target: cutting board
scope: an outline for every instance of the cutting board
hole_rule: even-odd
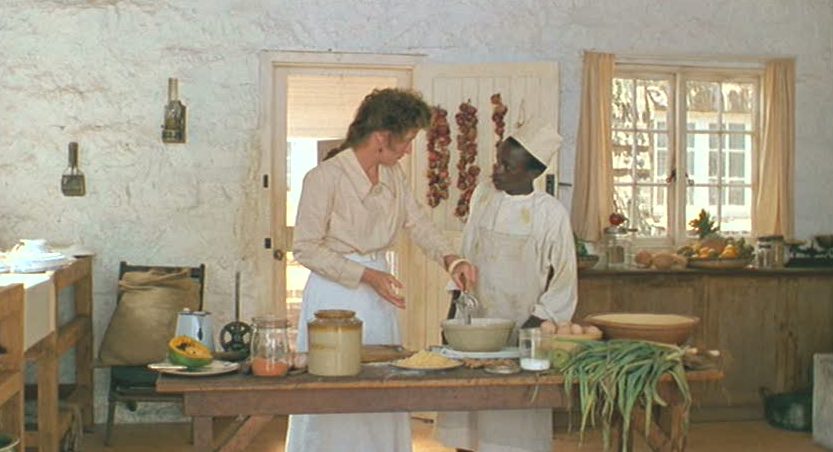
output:
[[[408,350],[398,345],[363,345],[361,353],[361,362],[366,363],[392,361],[409,357],[416,352]]]

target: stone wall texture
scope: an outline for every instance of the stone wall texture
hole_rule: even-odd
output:
[[[114,308],[116,274],[119,261],[183,264],[206,262],[211,283],[206,289],[206,308],[215,313],[215,329],[230,319],[234,269],[250,270],[263,238],[256,226],[264,220],[256,207],[261,151],[257,126],[260,95],[258,52],[265,50],[294,50],[424,54],[433,62],[463,63],[556,60],[561,68],[562,179],[572,181],[582,53],[584,49],[640,55],[797,57],[797,229],[799,236],[833,230],[833,126],[833,4],[828,0],[462,0],[349,0],[2,0],[0,12],[0,249],[7,249],[20,238],[44,237],[56,244],[81,243],[95,251],[95,331],[98,342]],[[188,143],[165,146],[159,138],[168,77],[180,78],[180,96],[189,109]],[[81,166],[87,177],[88,195],[80,198],[62,197],[59,182],[69,141],[80,142]],[[257,309],[251,282],[244,283],[245,319]],[[98,375],[98,420],[103,421],[106,376]],[[148,417],[124,415],[119,420]],[[157,420],[165,413],[149,411]]]

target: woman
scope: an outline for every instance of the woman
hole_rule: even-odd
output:
[[[400,344],[396,309],[405,308],[405,299],[400,295],[401,282],[388,271],[385,253],[393,244],[399,231],[404,229],[425,254],[445,267],[459,287],[465,281],[476,281],[475,267],[453,254],[453,249],[414,198],[398,161],[412,150],[412,143],[418,132],[430,123],[430,109],[417,93],[399,89],[373,90],[359,107],[343,143],[305,177],[296,224],[293,250],[295,259],[312,271],[305,288],[299,325],[298,350],[307,351],[307,322],[314,317],[314,312],[321,309],[352,309],[363,322],[363,344]],[[412,450],[408,413],[371,413],[365,414],[291,416],[287,444],[288,451],[332,451],[391,452]]]

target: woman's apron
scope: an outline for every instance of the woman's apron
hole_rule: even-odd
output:
[[[540,266],[541,258],[531,235],[532,227],[529,223],[529,233],[514,235],[492,231],[481,226],[476,228],[477,237],[472,242],[472,250],[466,250],[466,256],[478,269],[478,278],[475,294],[483,307],[482,316],[515,320],[516,326],[509,343],[517,343],[517,330],[529,317],[543,290],[541,286]],[[550,452],[552,448],[552,409],[533,410],[503,410],[468,412],[439,412],[434,436],[446,446],[483,452]]]
[[[291,452],[394,452],[411,451],[411,433],[408,413],[369,413],[361,414],[291,415],[285,450]],[[361,284],[355,289],[348,288],[312,272],[305,287],[298,328],[297,351],[307,352],[307,321],[314,319],[315,311],[323,309],[348,309],[354,311],[363,324],[363,344],[401,344],[397,318],[397,308],[383,299],[369,286]],[[388,271],[388,266],[382,251],[373,255],[348,255],[344,257],[368,267],[382,271]]]

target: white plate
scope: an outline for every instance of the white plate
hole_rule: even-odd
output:
[[[393,366],[401,369],[421,371],[426,371],[445,370],[457,368],[463,365],[464,363],[460,361],[456,361],[447,365],[443,366],[427,367],[420,367],[410,366],[406,364],[402,364],[401,361],[402,360],[389,362]]]
[[[440,347],[432,347],[432,351],[436,352],[446,357],[457,359],[512,359],[520,357],[520,350],[516,347],[504,347],[502,350],[494,352],[475,352],[459,351],[447,346]]]
[[[240,368],[240,363],[218,360],[214,360],[209,365],[192,370],[175,368],[177,367],[169,362],[157,363],[163,366],[155,369],[162,373],[184,376],[205,376],[218,375],[233,372]],[[169,368],[163,367],[166,365],[171,367]]]

